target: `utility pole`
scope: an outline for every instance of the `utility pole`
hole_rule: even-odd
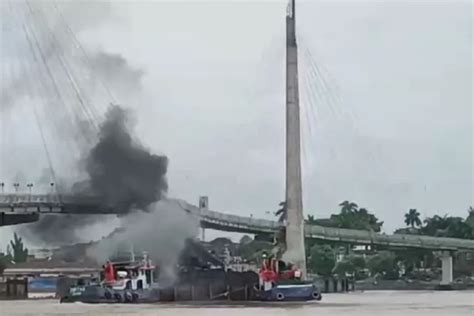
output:
[[[284,259],[294,264],[301,270],[303,279],[306,279],[306,259],[304,241],[304,222],[302,200],[301,152],[300,137],[300,113],[299,100],[298,77],[298,57],[295,26],[295,0],[290,0],[289,8],[286,19],[286,37],[287,41],[286,48],[286,200],[287,214],[286,237],[286,251],[284,255]]]

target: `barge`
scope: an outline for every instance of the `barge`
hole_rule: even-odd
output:
[[[185,273],[180,275],[178,282],[172,286],[164,286],[154,280],[159,270],[144,253],[142,261],[135,261],[107,262],[103,267],[102,280],[85,284],[76,284],[70,287],[66,294],[60,298],[60,302],[65,303],[73,302],[96,303],[139,303],[211,301],[298,301],[321,300],[321,292],[313,283],[301,280],[301,272],[291,265],[286,269],[287,265],[282,260],[263,258],[261,267],[257,273],[253,271],[241,272],[208,269],[200,270],[189,270]]]

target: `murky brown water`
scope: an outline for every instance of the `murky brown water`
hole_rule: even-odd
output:
[[[455,316],[459,315],[474,316],[474,291],[428,292],[409,292],[380,291],[376,292],[360,292],[345,294],[326,294],[321,302],[317,303],[289,304],[284,303],[254,304],[245,306],[241,305],[229,306],[190,306],[159,304],[127,305],[122,304],[116,305],[91,305],[79,303],[69,304],[60,304],[54,300],[0,301],[0,316],[12,315],[30,316],[49,315],[71,315],[124,316],[129,315],[140,316],[165,315],[175,316],[241,316],[245,315],[274,316],[286,315],[291,316],[340,316],[344,315],[359,316],[388,316],[392,315],[413,316]]]

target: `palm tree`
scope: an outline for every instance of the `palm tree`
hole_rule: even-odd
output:
[[[14,235],[14,239],[10,241],[10,244],[8,249],[7,250],[7,254],[9,251],[9,253],[13,258],[13,259],[16,263],[25,262],[26,262],[28,255],[28,249],[24,247],[24,245],[21,237],[19,237],[15,232]]]
[[[306,220],[304,221],[308,224],[316,224],[316,220],[314,216],[312,215],[308,215]]]
[[[346,200],[338,205],[341,206],[341,213],[343,214],[350,213],[354,212],[358,210],[358,206],[356,203],[352,202],[350,202]]]
[[[474,233],[474,207],[470,206],[468,210],[468,215],[465,221],[468,225],[470,225]]]
[[[408,213],[405,214],[405,222],[407,226],[411,226],[413,228],[416,226],[421,226],[422,223],[419,216],[420,216],[420,213],[415,209],[410,209]]]
[[[367,215],[368,214],[368,210],[365,208],[361,208],[358,210],[355,211],[358,212],[358,213]]]
[[[278,216],[278,222],[283,223],[287,218],[287,205],[286,201],[283,201],[279,203],[280,209],[279,209],[273,214],[276,216]]]

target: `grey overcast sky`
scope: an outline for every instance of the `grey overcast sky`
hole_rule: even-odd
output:
[[[372,211],[385,222],[384,231],[389,232],[403,224],[403,214],[410,208],[417,208],[424,217],[435,213],[466,216],[468,206],[474,204],[473,130],[472,32],[473,6],[471,1],[361,1],[297,1],[297,34],[300,51],[300,76],[303,129],[304,212],[321,218],[337,211],[340,201],[352,200]],[[285,28],[286,1],[112,1],[110,6],[81,1],[74,10],[65,11],[65,16],[87,51],[99,50],[124,56],[131,66],[144,71],[140,96],[127,103],[135,109],[136,131],[142,142],[156,152],[166,154],[170,159],[168,178],[171,196],[197,202],[199,195],[209,195],[211,209],[237,214],[270,217],[265,211],[274,211],[284,196]],[[17,136],[16,151],[44,155],[34,136]],[[9,114],[9,129],[24,128],[19,110]],[[328,91],[320,99],[313,96],[322,84],[313,73],[317,65]],[[24,170],[38,173],[40,163],[26,166],[28,158],[15,160]]]

